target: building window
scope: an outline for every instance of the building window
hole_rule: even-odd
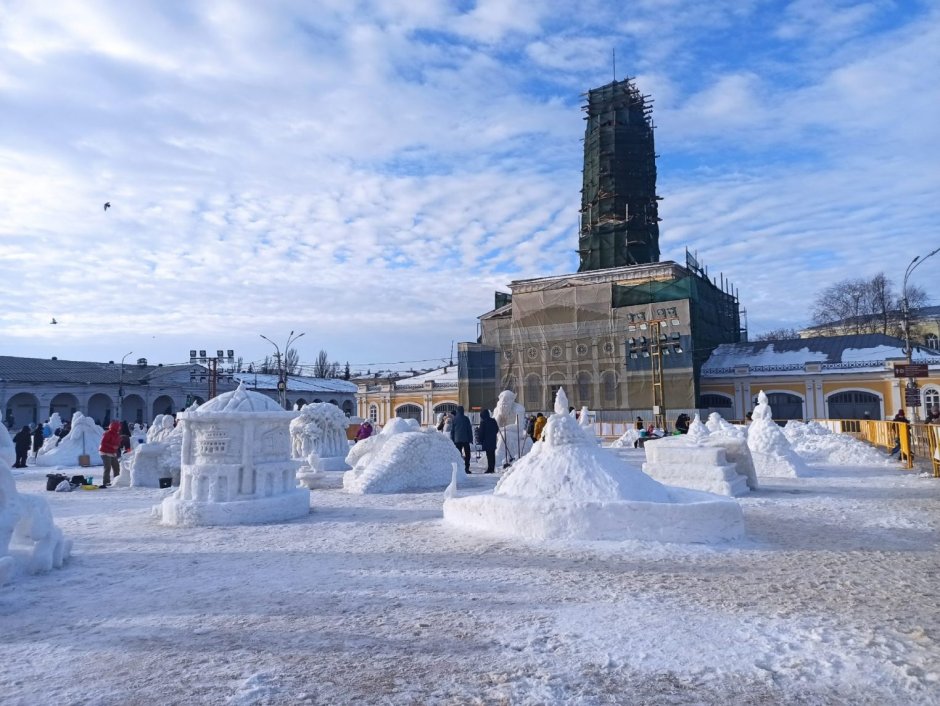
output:
[[[527,377],[525,383],[525,397],[524,401],[526,409],[530,411],[536,411],[540,410],[542,403],[542,386],[540,377],[534,374]]]
[[[585,343],[581,343],[576,346],[576,351],[579,356],[583,356],[587,355],[588,351],[588,347]]]
[[[614,345],[613,343],[608,341],[604,343],[603,348],[604,353],[608,354],[608,355],[613,353],[614,351]]]
[[[730,398],[723,395],[713,394],[702,394],[700,400],[700,408],[706,409],[719,408],[729,408],[733,407],[733,402]]]
[[[578,398],[580,406],[591,406],[591,388],[592,382],[590,374],[586,372],[582,372],[578,374],[577,381]]]
[[[538,353],[536,348],[532,347],[531,347],[527,349],[527,354],[530,359],[534,359],[537,357]]]
[[[608,371],[603,374],[602,381],[603,379],[604,399],[607,402],[615,402],[617,399],[617,380],[616,375],[613,371]]]
[[[933,334],[927,334],[925,337],[925,343],[928,348],[932,350],[940,350],[940,339],[937,335]]]
[[[929,410],[936,406],[940,406],[940,390],[934,387],[928,387],[923,390],[925,410]]]
[[[410,404],[406,404],[396,408],[396,416],[400,418],[417,420],[420,424],[422,420],[422,409],[418,405]]]
[[[377,405],[373,404],[369,408],[369,419],[371,423],[375,424],[378,420],[378,409]]]
[[[552,358],[558,359],[562,357],[563,352],[561,347],[556,345],[551,348],[551,354]]]

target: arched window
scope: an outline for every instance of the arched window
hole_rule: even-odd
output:
[[[929,349],[934,350],[940,350],[940,338],[936,335],[931,333],[925,336],[925,344]]]
[[[577,384],[578,402],[580,406],[591,406],[591,392],[592,382],[590,373],[584,372],[580,372],[577,377]]]
[[[378,422],[378,406],[375,404],[371,404],[369,407],[369,421],[374,424]]]
[[[457,408],[457,404],[453,403],[441,403],[432,408],[435,416],[442,413],[455,413]]]
[[[792,393],[782,392],[772,392],[767,394],[768,402],[771,408],[773,420],[785,420],[794,419],[799,420],[804,418],[803,409],[803,401],[801,397]],[[753,401],[754,406],[758,405],[756,396]]]
[[[829,396],[827,401],[828,413],[828,419],[865,419],[866,412],[869,419],[881,419],[881,399],[876,395],[869,392],[857,390],[851,390],[838,393]]]
[[[526,378],[525,385],[525,396],[524,401],[526,409],[530,411],[539,411],[542,406],[542,386],[540,376],[532,374]]]
[[[617,379],[616,374],[612,371],[607,371],[602,374],[603,393],[605,402],[616,402],[617,398]]]
[[[940,406],[940,390],[935,387],[925,387],[923,393],[925,406],[926,404],[925,410],[929,410],[936,406]]]
[[[353,403],[349,400],[345,400],[342,404],[342,409],[344,413],[347,417],[351,416],[353,412]]]
[[[405,419],[416,419],[420,425],[422,418],[422,409],[418,405],[412,404],[403,404],[395,410],[396,416]]]

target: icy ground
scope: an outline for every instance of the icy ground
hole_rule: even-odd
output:
[[[810,477],[762,481],[761,489],[739,499],[744,509],[749,539],[719,548],[634,542],[533,545],[458,532],[441,522],[442,493],[352,495],[337,489],[313,492],[310,517],[280,525],[185,529],[160,527],[148,510],[167,491],[130,487],[62,494],[44,492],[44,468],[16,477],[20,491],[42,494],[52,505],[57,523],[76,541],[73,557],[63,570],[39,576],[19,576],[0,590],[0,702],[7,706],[22,704],[625,704],[927,704],[940,702],[940,481],[888,468],[812,468]],[[472,476],[459,495],[493,489],[494,476]]]

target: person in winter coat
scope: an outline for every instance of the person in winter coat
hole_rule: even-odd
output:
[[[360,427],[356,434],[355,440],[358,444],[358,442],[368,438],[372,435],[373,429],[371,423],[366,419],[360,426]]]
[[[121,447],[121,441],[120,422],[113,420],[102,437],[99,448],[99,452],[104,462],[104,473],[103,482],[98,488],[106,488],[110,486],[111,480],[111,472],[114,471],[114,476],[119,475],[120,471],[118,459],[119,451]]]
[[[38,452],[44,442],[44,434],[42,425],[37,425],[32,434],[32,450],[34,459],[38,457]]]
[[[535,423],[537,418],[534,414],[528,418],[526,425],[526,434],[533,442],[536,441],[535,432]]]
[[[469,418],[465,415],[463,406],[458,406],[453,420],[450,432],[450,438],[464,457],[465,473],[470,474],[471,444],[473,437],[473,428]]]
[[[675,424],[675,429],[681,434],[688,434],[691,419],[690,421],[689,415],[683,412],[677,418]]]
[[[533,440],[537,441],[541,439],[544,428],[547,422],[547,418],[540,412],[536,416],[533,432]]]
[[[13,438],[15,449],[15,461],[14,468],[26,468],[27,464],[27,458],[32,441],[32,435],[29,426],[25,425],[22,428]]]
[[[481,411],[481,419],[478,429],[478,436],[480,445],[486,456],[487,462],[487,469],[484,473],[495,473],[495,453],[499,431],[498,423],[491,416],[489,411],[485,409]]]
[[[891,421],[908,425],[904,428],[898,427],[895,445],[889,455],[899,453],[899,459],[901,460],[905,460],[904,455],[900,453],[901,445],[901,440],[900,433],[907,433],[908,447],[910,447],[910,420],[907,418],[903,409],[901,408]]]

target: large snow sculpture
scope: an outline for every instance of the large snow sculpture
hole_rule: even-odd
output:
[[[569,414],[564,390],[560,390],[556,398],[555,411],[547,423],[542,440],[534,446],[533,451],[514,464],[512,473],[501,478],[493,494],[449,498],[444,501],[444,519],[449,523],[478,530],[509,534],[531,539],[653,540],[671,542],[710,542],[738,538],[744,533],[743,514],[734,500],[702,492],[664,486],[623,461],[612,452],[593,443]]]
[[[353,465],[353,469],[343,474],[343,487],[347,492],[360,494],[375,493],[390,493],[446,487],[452,481],[452,463],[459,463],[462,468],[463,460],[452,441],[446,436],[433,429],[423,431],[410,424],[394,425],[388,423],[381,433],[358,443],[350,452],[347,461]],[[364,446],[370,441],[368,448],[356,449]]]
[[[798,477],[806,474],[807,468],[804,462],[793,450],[782,430],[773,420],[772,411],[765,393],[761,391],[758,396],[758,403],[752,414],[752,422],[748,427],[747,442],[753,458],[756,471],[758,477]]]
[[[716,435],[725,436],[731,436],[744,439],[747,435],[747,426],[733,425],[725,420],[719,413],[713,411],[709,416],[705,426],[713,437]]]
[[[182,467],[180,487],[153,510],[163,524],[182,526],[247,524],[282,521],[301,517],[309,513],[309,490],[295,487],[295,475],[298,463],[290,458],[289,423],[298,413],[283,410],[273,399],[240,386],[235,391],[222,394],[195,410],[181,413],[178,418],[182,428]]]
[[[54,436],[47,439],[37,456],[36,464],[45,467],[58,465],[73,466],[79,463],[79,456],[84,455],[89,456],[91,465],[104,465],[98,450],[104,430],[95,424],[93,419],[79,412],[75,412],[72,418],[71,429],[67,435],[59,439],[56,445]]]
[[[303,462],[297,472],[297,479],[308,488],[322,487],[324,483],[324,472],[347,470],[346,456],[350,450],[346,432],[349,422],[342,410],[332,403],[314,403],[302,406],[298,416],[291,421],[290,428],[292,443],[292,456]]]
[[[880,451],[847,434],[834,432],[816,421],[805,423],[790,419],[782,430],[795,453],[807,463],[828,465],[873,466],[893,466],[895,462]]]
[[[643,471],[662,483],[721,495],[736,496],[746,494],[750,489],[757,489],[757,480],[749,450],[743,438],[718,434],[712,435],[697,413],[685,435],[666,437],[644,447],[646,455]]]
[[[60,567],[71,553],[72,541],[64,537],[61,529],[55,526],[48,503],[43,498],[31,495],[22,495],[17,492],[11,466],[15,459],[15,448],[5,426],[0,425],[0,586],[12,577],[18,558],[24,559],[24,569],[31,574]]]
[[[516,396],[512,391],[507,390],[500,393],[498,400],[493,412],[493,417],[500,428],[495,455],[495,461],[497,468],[510,464],[530,451],[532,447],[532,440],[526,433],[524,421],[525,417],[525,410],[524,406],[515,402]]]

